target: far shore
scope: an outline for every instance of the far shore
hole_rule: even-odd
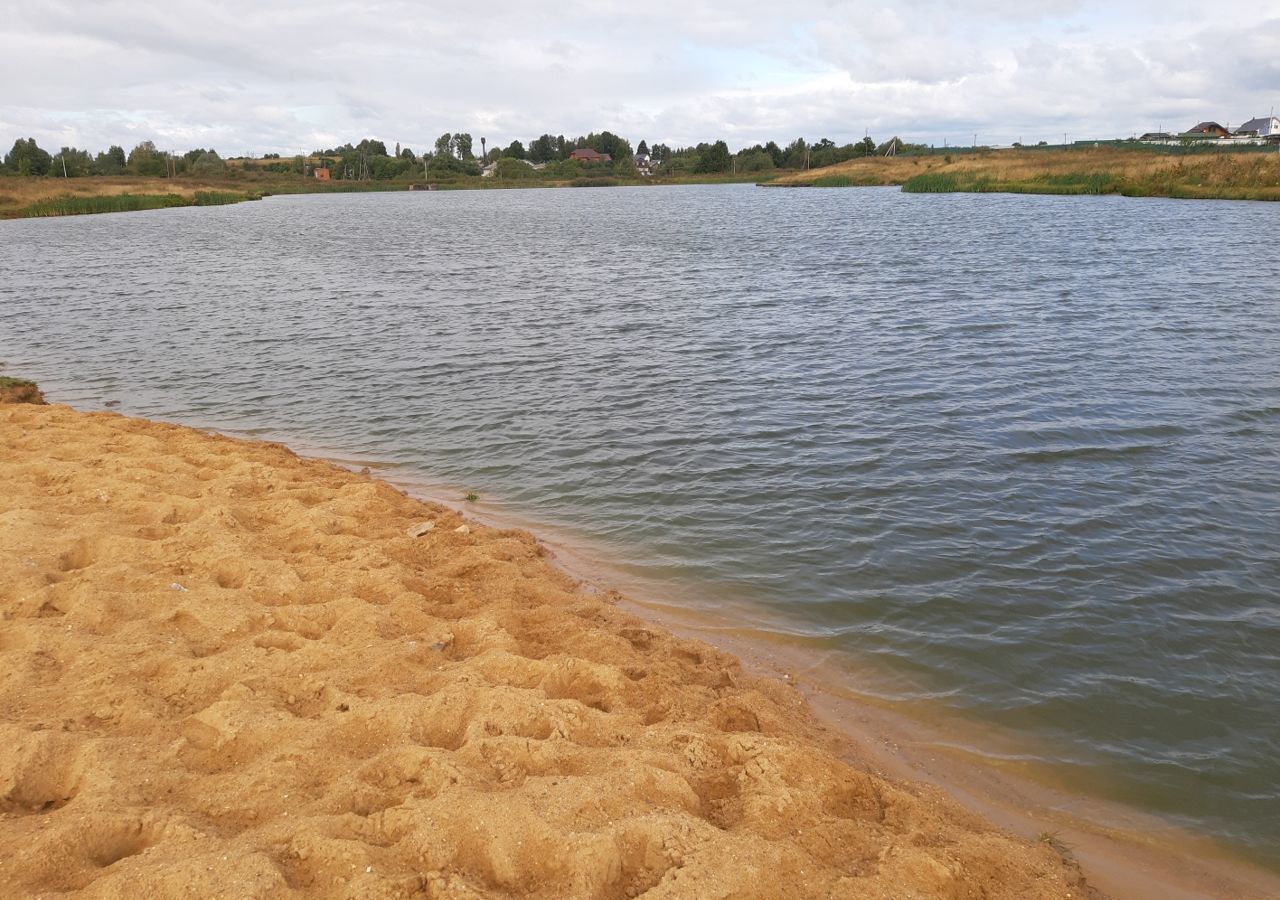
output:
[[[582,581],[569,549],[460,505],[418,500],[368,473],[296,456],[282,445],[224,437],[185,427],[48,405],[24,389],[18,402],[0,403],[0,540],[15,551],[1,558],[0,727],[0,892],[85,891],[101,898],[227,892],[243,897],[402,896],[479,897],[497,891],[535,897],[653,896],[658,897],[1106,897],[1268,897],[1280,880],[1170,837],[1173,831],[1115,834],[1063,811],[1072,801],[947,754],[935,736],[847,691],[803,653]]]
[[[901,186],[904,191],[918,193],[1002,193],[1092,195],[1115,194],[1133,197],[1161,197],[1181,199],[1280,200],[1280,150],[1215,152],[1209,148],[1184,153],[1156,151],[1122,144],[1106,143],[1091,147],[958,151],[951,153],[860,158],[820,169],[786,173],[768,183],[773,187],[818,187]]]
[[[1183,199],[1280,200],[1280,152],[1170,152],[1116,144],[1102,144],[1096,147],[935,151],[891,157],[865,157],[813,170],[772,169],[758,172],[620,178],[605,174],[594,178],[589,171],[572,180],[413,177],[394,180],[322,181],[299,175],[273,173],[245,164],[217,176],[181,175],[173,178],[95,176],[77,178],[0,176],[0,219],[85,214],[245,202],[276,194],[407,191],[416,187],[437,190],[517,189],[751,183],[772,187],[833,187],[898,186],[907,192],[932,193],[979,192],[1085,195],[1112,194]]]
[[[233,170],[220,177],[181,175],[172,178],[123,176],[93,176],[77,178],[0,176],[0,220],[147,210],[183,206],[220,205],[257,200],[267,196],[290,194],[371,193],[400,192],[414,189],[447,190],[484,190],[742,183],[755,183],[759,176],[746,174],[691,176],[667,179],[619,179],[611,177],[589,177],[559,181],[525,179],[511,180],[475,177],[446,180],[417,180],[322,181],[299,176]]]

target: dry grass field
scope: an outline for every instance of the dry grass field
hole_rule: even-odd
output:
[[[0,177],[0,217],[12,217],[33,204],[61,197],[99,197],[124,195],[157,195],[174,194],[190,200],[196,192],[214,189],[211,180],[178,178],[174,179],[119,176],[68,179],[24,177]],[[228,189],[219,179],[217,189]]]
[[[227,173],[216,176],[183,175],[173,178],[126,176],[100,176],[65,179],[53,177],[0,177],[0,219],[36,216],[125,211],[188,205],[212,205],[250,200],[273,194],[383,190],[404,190],[407,182],[322,182],[292,174],[270,173],[229,168]]]
[[[1175,155],[1134,148],[1103,146],[1093,148],[1005,150],[944,155],[863,158],[820,169],[783,176],[772,182],[779,185],[821,186],[904,185],[905,189],[923,192],[988,191],[1035,193],[1117,193],[1135,196],[1167,196],[1185,198],[1256,199],[1280,200],[1280,153],[1203,153]]]

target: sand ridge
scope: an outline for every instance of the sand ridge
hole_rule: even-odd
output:
[[[1001,832],[931,788],[889,782],[848,765],[789,685],[747,675],[733,657],[645,622],[576,587],[527,532],[485,528],[366,476],[298,457],[280,445],[236,440],[176,426],[55,406],[4,405],[0,407],[0,896],[172,897],[903,898],[1079,898],[1090,893],[1079,872],[1046,844],[1024,842]]]

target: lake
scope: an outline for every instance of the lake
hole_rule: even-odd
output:
[[[671,588],[684,604],[838,657],[872,678],[858,688],[897,703],[934,705],[1017,737],[1024,755],[1059,770],[1071,783],[1218,837],[1271,866],[1280,866],[1280,252],[1280,205],[1082,197],[902,194],[895,189],[765,189],[739,186],[311,195],[224,207],[0,223],[0,356],[11,374],[37,379],[52,400],[279,439],[429,479],[599,548],[624,574]]]

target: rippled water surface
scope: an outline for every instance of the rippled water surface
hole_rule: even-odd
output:
[[[926,698],[1013,731],[1080,784],[1227,838],[1276,864],[1280,832],[1280,205],[1097,198],[905,195],[891,189],[781,191],[733,187],[293,196],[230,207],[0,223],[0,358],[62,400],[89,408],[117,399],[126,412],[274,436],[397,465],[496,499],[526,519],[590,537],[634,573],[662,580],[723,615],[766,623],[883,673],[878,690],[902,699]]]

